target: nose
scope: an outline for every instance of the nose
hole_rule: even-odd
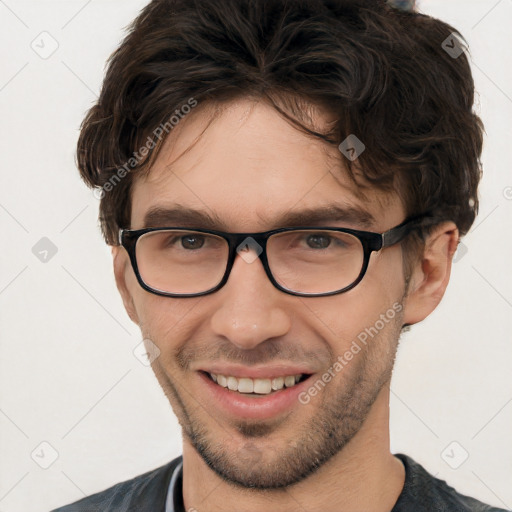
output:
[[[293,297],[275,288],[266,274],[260,259],[244,258],[238,254],[235,260],[227,282],[217,293],[221,306],[215,312],[211,318],[211,326],[215,334],[226,338],[241,349],[251,349],[270,338],[284,335],[290,330],[291,324],[290,314],[284,309],[285,304]]]

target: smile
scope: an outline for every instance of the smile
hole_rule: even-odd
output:
[[[221,415],[231,418],[250,420],[265,420],[289,413],[298,407],[302,407],[298,397],[310,384],[314,374],[307,372],[306,368],[269,366],[257,368],[242,368],[235,365],[211,365],[216,367],[196,370],[199,388],[197,392],[199,397],[203,397],[202,403],[207,411],[213,416]]]
[[[236,377],[210,373],[206,372],[209,377],[221,387],[243,394],[252,394],[267,395],[286,388],[291,388],[309,376],[305,374],[301,374],[275,377],[271,379],[269,378],[250,378],[246,377],[238,378]]]

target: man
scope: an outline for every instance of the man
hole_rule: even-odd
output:
[[[477,188],[481,173],[482,123],[472,110],[474,87],[469,65],[454,27],[411,10],[400,10],[380,0],[195,0],[154,0],[142,11],[110,61],[101,96],[84,121],[78,145],[78,163],[82,177],[101,196],[100,215],[104,237],[112,249],[116,282],[129,316],[141,329],[153,370],[183,429],[183,455],[162,467],[63,508],[58,511],[322,511],[371,512],[499,510],[462,495],[405,455],[389,453],[389,385],[400,332],[427,317],[438,305],[449,282],[452,258],[460,238],[471,227],[478,209]]]

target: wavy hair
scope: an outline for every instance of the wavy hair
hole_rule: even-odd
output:
[[[466,50],[456,57],[445,49],[463,39],[456,29],[444,22],[415,11],[414,2],[391,2],[372,0],[152,0],[128,28],[127,35],[109,59],[100,96],[83,121],[77,147],[77,165],[84,181],[91,187],[102,187],[99,219],[104,238],[109,245],[118,245],[118,229],[130,226],[130,189],[137,174],[148,172],[167,136],[167,131],[140,159],[133,156],[149,139],[154,139],[155,129],[165,123],[193,98],[198,104],[220,102],[246,96],[268,99],[287,120],[313,137],[336,146],[350,134],[355,134],[367,147],[357,160],[360,184],[398,193],[409,216],[425,212],[455,222],[462,236],[470,229],[478,210],[477,187],[480,179],[483,124],[473,110],[474,85]],[[326,107],[336,120],[325,133],[315,132],[301,115],[304,104]],[[356,179],[351,160],[345,159],[350,177]]]

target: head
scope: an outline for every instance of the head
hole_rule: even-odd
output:
[[[182,426],[184,438],[219,476],[236,485],[261,488],[283,487],[305,478],[341,451],[361,431],[386,393],[401,330],[426,318],[438,306],[448,283],[452,258],[460,236],[468,231],[478,210],[477,186],[481,175],[482,123],[472,110],[474,87],[466,54],[453,59],[441,45],[456,29],[412,10],[398,10],[379,0],[223,1],[158,0],[144,8],[109,63],[100,98],[84,120],[78,144],[78,167],[88,186],[101,187],[100,220],[106,242],[113,247],[116,282],[129,315],[160,353],[151,365]],[[284,215],[335,205],[355,214],[314,224],[382,233],[414,216],[425,215],[432,220],[397,244],[372,253],[364,279],[348,292],[322,297],[301,297],[283,293],[270,282],[259,259],[236,258],[227,283],[213,294],[184,298],[166,297],[148,292],[138,282],[125,249],[119,245],[118,230],[151,227],[196,227],[238,233],[257,233],[283,227]],[[259,371],[292,367],[309,376],[309,389],[328,372],[330,382],[280,413],[263,418],[230,414],[211,403],[204,372],[226,367]],[[179,208],[202,211],[203,219],[154,217],[148,225],[149,210]],[[356,158],[347,158],[339,145],[354,134],[362,142]],[[304,214],[304,226],[314,221]]]

